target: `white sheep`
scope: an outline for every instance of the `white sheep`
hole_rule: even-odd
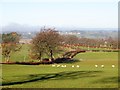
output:
[[[104,65],[101,65],[102,68],[104,68]]]
[[[112,68],[116,67],[114,66],[116,65],[112,65]]]
[[[95,65],[96,69],[98,66],[99,65]]]
[[[79,65],[75,66],[79,68]]]

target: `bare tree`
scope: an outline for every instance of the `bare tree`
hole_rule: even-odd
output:
[[[73,35],[63,35],[62,38],[63,36],[63,40],[65,44],[78,44],[79,42],[79,38],[77,36]]]
[[[45,54],[49,56],[52,61],[54,58],[54,54],[58,49],[58,48],[61,44],[61,39],[59,33],[54,29],[56,28],[44,28],[46,27],[42,28],[40,32],[36,34],[36,35],[32,40],[32,45],[31,49],[33,54],[36,58],[37,59],[41,60],[41,59]]]
[[[2,54],[4,57],[6,62],[9,62],[11,55],[12,52],[15,52],[20,50],[22,46],[19,44],[19,41],[21,36],[15,32],[11,32],[13,33],[3,34],[2,35],[2,45],[1,43],[2,49]]]

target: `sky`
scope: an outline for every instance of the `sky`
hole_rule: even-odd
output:
[[[0,3],[0,26],[4,26],[8,25],[12,23],[17,23],[22,25],[41,26],[45,26],[64,27],[70,27],[89,28],[117,28],[118,26],[118,0],[1,0]]]

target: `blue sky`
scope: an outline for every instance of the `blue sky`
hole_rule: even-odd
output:
[[[14,0],[2,0],[0,4],[1,10],[0,15],[0,19],[1,17],[2,21],[0,21],[0,24],[4,26],[10,24],[10,23],[14,23],[30,25],[35,26],[33,25],[38,25],[42,26],[46,25],[46,26],[65,27],[70,27],[89,28],[117,28],[118,26],[118,1],[116,0],[95,0],[82,0],[84,1],[76,0],[70,0],[66,1],[60,0],[57,1],[53,0],[48,1],[46,0],[25,0],[16,1]]]

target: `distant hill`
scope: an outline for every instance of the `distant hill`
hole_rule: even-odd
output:
[[[77,30],[74,31],[74,30],[70,32],[74,32],[72,33],[76,32],[81,33],[77,36],[88,38],[109,38],[107,37],[117,38],[118,36],[118,31],[116,30],[104,30],[100,29],[102,30],[79,30],[75,31]]]
[[[21,32],[25,31],[25,32],[38,31],[40,30],[40,27],[39,26],[35,26],[23,25],[18,24],[14,23],[10,24],[6,26],[2,27],[2,31],[3,33],[6,32]]]
[[[78,37],[93,38],[106,38],[110,37],[117,38],[118,36],[118,30],[115,28],[73,28],[67,27],[69,28],[65,27],[57,27],[57,30],[62,34],[67,34],[65,33],[70,34],[77,35]],[[23,38],[25,38],[29,39],[35,36],[36,33],[40,31],[41,26],[34,26],[22,25],[14,23],[11,24],[7,26],[2,27],[1,30],[2,28],[2,33],[15,32],[17,32],[21,34]]]

